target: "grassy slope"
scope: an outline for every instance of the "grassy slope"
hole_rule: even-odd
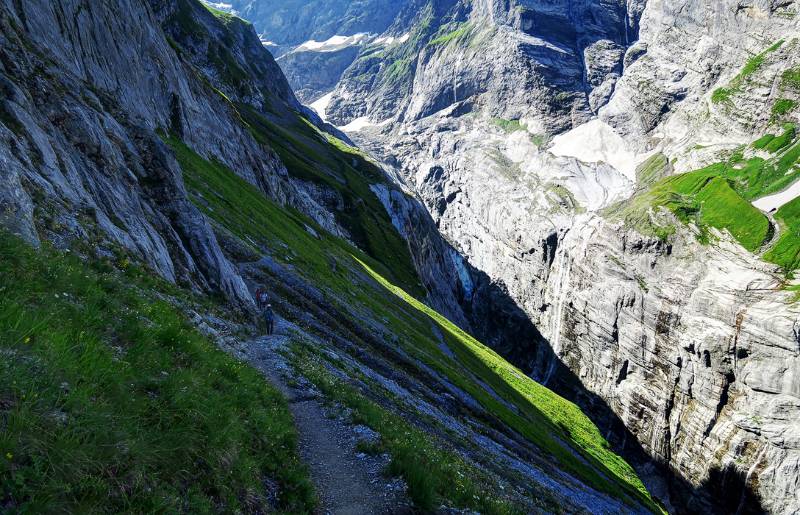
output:
[[[456,354],[458,362],[475,376],[484,380],[503,398],[510,401],[522,410],[522,416],[517,418],[511,413],[505,412],[505,422],[542,448],[552,453],[564,467],[587,479],[599,489],[618,493],[617,487],[573,459],[553,437],[563,438],[573,443],[576,450],[592,463],[608,477],[624,486],[623,491],[633,493],[642,500],[649,501],[649,495],[631,467],[612,451],[598,429],[577,406],[556,394],[528,377],[492,350],[481,343],[437,312],[380,276],[365,263],[359,262],[372,277],[418,312],[431,318],[445,331],[445,338],[452,351]],[[489,406],[502,414],[504,410],[497,404]]]
[[[174,307],[157,298],[156,290],[176,293],[130,268],[124,258],[116,266],[127,269],[124,276],[108,265],[89,265],[78,258],[45,249],[37,251],[8,235],[0,235],[0,409],[0,505],[32,512],[198,512],[270,509],[265,496],[265,479],[278,480],[280,509],[301,513],[313,508],[313,492],[295,453],[296,436],[285,400],[254,371],[229,357],[192,329]]]
[[[710,227],[726,230],[748,250],[757,251],[770,239],[772,232],[767,217],[750,203],[755,199],[783,190],[800,178],[800,143],[795,126],[788,123],[780,135],[768,134],[752,143],[751,148],[768,153],[767,157],[744,158],[742,151],[737,152],[729,159],[696,171],[662,179],[627,202],[610,210],[611,216],[619,216],[642,230],[666,237],[670,234],[669,227],[654,225],[648,212],[651,208],[666,207],[685,223],[693,223],[701,229],[700,239],[708,238],[705,228]],[[789,273],[800,266],[800,214],[792,201],[774,215],[782,224],[781,236],[777,244],[764,255],[765,259],[781,266]]]
[[[277,249],[273,258],[292,265],[295,270],[324,291],[330,303],[345,312],[370,312],[372,320],[382,320],[399,339],[404,351],[441,373],[457,386],[471,395],[491,413],[554,457],[563,469],[570,471],[597,488],[622,498],[632,497],[654,506],[641,483],[627,464],[612,452],[598,431],[577,407],[534,382],[506,363],[503,359],[409,296],[403,293],[403,303],[387,291],[402,292],[385,278],[392,274],[388,267],[347,244],[320,231],[313,222],[294,212],[284,210],[265,198],[254,188],[220,165],[205,161],[179,142],[171,140],[184,169],[186,182],[195,202],[210,217],[244,240]],[[458,359],[452,359],[444,353],[430,327],[429,315],[446,329],[446,340]],[[475,377],[487,383],[504,398],[519,407],[519,413],[515,413],[480,387]],[[304,229],[307,224],[321,233],[319,240]],[[560,442],[568,442],[584,459],[579,459]],[[379,282],[367,281],[361,276],[366,269]],[[452,491],[436,493],[450,499],[459,497]],[[412,478],[406,477],[412,488],[423,488]],[[411,491],[414,498],[425,498],[428,494]],[[446,491],[450,484],[445,477],[439,477]],[[492,491],[486,491],[481,497],[491,497]],[[340,266],[332,267],[330,262],[337,262]]]
[[[781,224],[781,231],[779,239],[776,243],[764,256],[765,260],[781,265],[786,271],[793,271],[800,268],[800,197],[782,206],[775,214],[775,218],[779,220]]]
[[[342,197],[344,209],[334,211],[338,222],[347,229],[352,240],[368,254],[384,264],[391,277],[418,295],[424,294],[410,256],[407,245],[392,224],[391,220],[379,200],[370,189],[369,185],[384,182],[382,172],[357,149],[349,147],[339,140],[322,132],[300,116],[287,116],[272,118],[260,114],[246,106],[239,106],[243,118],[258,141],[274,150],[293,176],[334,190]]]

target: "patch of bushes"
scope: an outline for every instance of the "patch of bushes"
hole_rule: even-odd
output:
[[[773,104],[772,111],[773,119],[781,117],[793,111],[799,105],[795,100],[787,99],[779,99]]]

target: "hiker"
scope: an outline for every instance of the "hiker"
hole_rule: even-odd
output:
[[[269,301],[269,297],[265,290],[260,288],[256,290],[256,301],[258,309],[261,311],[266,324],[267,334],[271,335],[274,328],[274,313],[271,305]]]
[[[269,297],[265,290],[260,288],[256,290],[256,300],[258,309],[263,310],[269,303]]]
[[[266,323],[266,327],[267,335],[270,336],[272,335],[274,328],[274,320],[275,316],[271,305],[269,303],[264,311],[264,319]]]

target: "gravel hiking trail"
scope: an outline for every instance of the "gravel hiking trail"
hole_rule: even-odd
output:
[[[362,440],[377,441],[378,435],[365,426],[353,425],[323,406],[319,393],[306,386],[294,386],[303,381],[292,381],[290,386],[291,369],[278,351],[287,346],[291,338],[281,333],[290,327],[285,321],[279,320],[274,336],[263,336],[243,343],[239,350],[239,355],[257,369],[279,389],[287,399],[298,431],[300,456],[309,467],[311,478],[317,492],[319,503],[316,513],[322,515],[358,515],[413,514],[412,504],[405,492],[403,480],[386,477],[382,472],[389,461],[389,456],[372,456],[359,452],[355,445]]]

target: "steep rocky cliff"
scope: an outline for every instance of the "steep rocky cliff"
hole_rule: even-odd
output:
[[[540,385],[464,331],[470,327],[521,362],[534,350],[516,340],[537,332],[503,286],[465,261],[442,237],[426,208],[362,152],[348,144],[296,100],[290,86],[250,24],[194,0],[28,1],[1,0],[0,5],[0,134],[2,225],[42,252],[23,251],[13,265],[69,273],[53,283],[70,291],[48,292],[45,277],[25,277],[42,290],[18,292],[19,284],[2,284],[18,295],[0,304],[4,378],[12,372],[47,391],[47,400],[2,382],[0,420],[3,428],[0,506],[5,510],[57,507],[136,512],[135,488],[152,493],[148,480],[166,493],[156,506],[187,512],[194,505],[221,512],[239,505],[255,512],[293,504],[277,505],[274,476],[257,475],[236,448],[212,449],[210,456],[182,455],[194,468],[229,473],[235,463],[249,489],[223,495],[214,484],[204,484],[201,500],[185,470],[150,477],[151,462],[142,464],[144,481],[126,476],[134,449],[110,427],[100,448],[93,476],[62,475],[70,453],[52,454],[15,420],[17,415],[70,441],[74,434],[89,435],[84,417],[100,420],[95,410],[110,405],[101,381],[82,381],[81,366],[118,379],[121,370],[137,379],[113,386],[124,397],[130,387],[145,414],[166,411],[185,422],[195,408],[180,410],[190,384],[171,389],[172,376],[190,383],[192,377],[179,343],[204,356],[212,355],[196,332],[280,381],[287,373],[301,403],[325,399],[346,425],[374,435],[358,451],[376,455],[399,480],[401,494],[425,511],[479,510],[486,513],[535,512],[657,513],[660,509],[629,465],[612,451],[597,427],[572,403]],[[280,334],[256,340],[252,290],[267,287],[272,297]],[[234,393],[241,363],[211,361],[203,376],[208,388]],[[63,341],[46,334],[54,303],[67,326]],[[53,356],[71,360],[80,388],[56,381],[63,368]],[[169,327],[162,328],[152,309],[142,309],[155,298],[170,311]],[[113,285],[91,306],[81,282]],[[80,315],[91,316],[92,348],[85,345]],[[49,498],[42,491],[55,473],[61,482]],[[298,479],[282,478],[281,488],[302,482],[302,495],[309,496],[309,486]],[[3,250],[19,248],[19,241],[2,233]],[[107,306],[115,295],[123,324]],[[213,447],[202,426],[191,433]],[[3,281],[13,278],[14,267],[3,268]],[[147,415],[122,413],[147,425]],[[250,419],[243,399],[238,418]],[[144,360],[153,347],[160,360]],[[248,388],[259,388],[251,373]]]
[[[510,295],[538,329],[499,349],[543,383],[559,388],[591,411],[629,454],[667,467],[674,476],[663,481],[653,472],[653,488],[677,511],[759,512],[790,513],[800,509],[798,428],[797,306],[790,277],[796,265],[791,204],[772,217],[748,206],[750,201],[789,185],[796,170],[797,144],[790,122],[797,123],[797,3],[772,1],[695,3],[665,1],[631,2],[453,2],[420,3],[414,17],[401,18],[380,37],[409,34],[405,42],[385,47],[365,46],[321,108],[330,120],[350,130],[351,137],[389,166],[424,202],[440,230],[469,263]],[[698,187],[664,178],[708,166]],[[765,152],[771,137],[781,141]]]

